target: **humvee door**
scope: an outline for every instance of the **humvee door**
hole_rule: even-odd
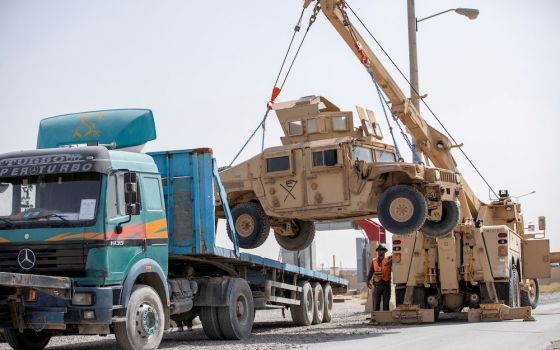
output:
[[[276,151],[263,154],[262,159],[261,181],[266,195],[265,195],[268,205],[276,211],[291,210],[295,208],[300,208],[304,206],[304,181],[302,161],[302,149],[288,149],[286,150]]]

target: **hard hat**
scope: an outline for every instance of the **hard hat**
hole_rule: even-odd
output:
[[[384,246],[385,245],[379,244],[376,249],[376,251],[380,251],[382,250],[386,252],[389,250]]]

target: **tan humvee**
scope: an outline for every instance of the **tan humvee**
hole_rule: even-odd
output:
[[[220,175],[228,195],[228,201],[231,207],[240,246],[244,248],[254,248],[264,243],[271,227],[279,244],[285,249],[299,250],[308,246],[314,238],[314,222],[328,220],[355,220],[377,216],[386,229],[397,234],[409,234],[421,229],[424,233],[434,236],[446,235],[460,222],[459,208],[456,200],[460,190],[460,175],[450,171],[399,161],[394,147],[380,142],[382,138],[381,131],[372,111],[357,107],[361,125],[355,128],[352,112],[343,111],[323,97],[310,96],[293,101],[277,103],[273,106],[285,135],[281,138],[282,146],[265,149],[262,153],[244,162],[221,171]]]

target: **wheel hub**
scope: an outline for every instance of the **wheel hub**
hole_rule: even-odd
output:
[[[405,222],[411,219],[414,213],[414,207],[412,202],[408,198],[400,197],[393,200],[390,205],[389,210],[391,216],[395,221],[400,222]]]
[[[255,228],[255,224],[253,218],[248,214],[241,214],[237,219],[235,225],[236,230],[238,235],[244,237],[249,237],[253,232]]]
[[[244,319],[245,316],[247,312],[247,301],[244,296],[240,296],[237,301],[236,306],[236,315],[239,320]]]
[[[142,304],[138,309],[136,315],[136,327],[138,334],[144,337],[148,337],[154,334],[159,328],[160,323],[159,316],[156,310],[151,306],[146,304]]]
[[[531,301],[535,301],[534,300],[536,296],[536,285],[534,281],[535,280],[530,280],[528,287],[528,295]]]

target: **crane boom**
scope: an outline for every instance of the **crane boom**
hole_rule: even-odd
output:
[[[332,25],[356,56],[372,73],[391,104],[392,112],[406,127],[407,131],[416,141],[415,147],[422,151],[436,167],[456,171],[457,164],[451,153],[452,143],[448,137],[427,123],[421,116],[410,100],[403,92],[361,35],[348,19],[344,7],[344,0],[318,0],[317,4]],[[478,198],[463,178],[462,181],[463,190],[459,197],[464,220],[472,220],[477,218],[480,210],[484,204]],[[303,6],[308,6],[312,0],[306,0]]]

